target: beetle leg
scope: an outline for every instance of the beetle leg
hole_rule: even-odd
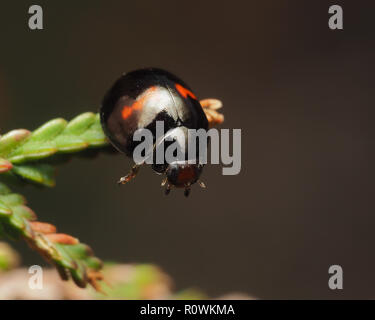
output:
[[[206,186],[204,182],[200,180],[198,180],[198,183],[201,188],[206,189]]]
[[[185,198],[186,197],[188,197],[190,193],[190,189],[191,191],[190,187],[186,187],[184,191]]]
[[[167,184],[165,191],[165,195],[168,195],[170,193],[171,189],[171,188],[170,184]]]
[[[224,115],[218,112],[217,110],[221,108],[222,108],[222,103],[220,100],[214,99],[205,99],[200,101],[200,103],[207,118],[210,127],[214,127],[216,125],[223,123],[224,119]]]
[[[164,178],[161,183],[162,188],[167,182],[167,178]]]
[[[141,166],[141,164],[135,164],[131,169],[129,173],[125,176],[120,178],[120,181],[119,179],[118,184],[125,184],[134,178],[137,174],[138,173]]]
[[[185,197],[188,197],[190,193],[191,189],[190,187],[190,183],[188,184],[186,184],[185,187],[184,193]]]

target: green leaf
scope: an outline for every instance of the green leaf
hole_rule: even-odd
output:
[[[0,216],[5,215],[7,216],[11,214],[12,212],[12,211],[4,202],[0,201]]]
[[[37,164],[14,165],[13,172],[20,176],[24,178],[32,181],[36,183],[41,184],[48,187],[52,187],[55,186],[55,182],[54,178],[55,172],[55,168],[48,164],[41,164],[37,163]]]
[[[63,119],[59,118],[49,121],[34,131],[28,141],[29,143],[33,143],[46,141],[50,141],[52,140],[62,132],[65,128],[67,124],[67,121]]]
[[[61,135],[55,141],[57,149],[61,152],[77,152],[81,150],[86,149],[89,145],[89,143],[85,141],[81,138],[75,136]]]
[[[12,169],[12,163],[5,159],[1,158],[0,159],[0,173],[3,173]]]
[[[83,134],[85,131],[89,129],[92,124],[96,121],[97,121],[97,116],[89,111],[78,116],[72,120],[70,122],[67,126],[65,130],[66,133],[69,133],[76,136]]]
[[[27,130],[23,129],[17,129],[19,130],[14,130],[4,135],[0,138],[0,156],[5,157],[7,157],[10,152],[14,149],[21,144],[30,136],[31,132]]]

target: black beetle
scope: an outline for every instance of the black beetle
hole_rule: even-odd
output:
[[[187,139],[187,129],[208,129],[209,125],[223,122],[223,116],[215,110],[221,107],[221,101],[213,99],[207,99],[200,102],[187,84],[172,74],[164,70],[156,68],[147,68],[126,73],[119,78],[104,97],[100,111],[101,124],[105,133],[114,147],[131,158],[134,150],[140,142],[133,139],[135,131],[142,128],[149,129],[154,137],[154,148],[156,143],[156,121],[163,121],[166,134],[182,139]],[[184,161],[176,161],[171,163],[153,164],[152,166],[155,172],[167,175],[161,184],[166,186],[166,195],[170,192],[171,186],[185,188],[185,195],[189,196],[190,186],[198,181],[201,186],[205,187],[204,183],[198,180],[201,175],[203,164],[189,164],[186,157]],[[134,178],[142,164],[135,164],[128,175],[120,179],[119,183],[123,184]]]

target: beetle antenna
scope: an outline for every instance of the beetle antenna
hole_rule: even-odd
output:
[[[134,164],[129,173],[125,176],[120,178],[120,180],[116,183],[121,184],[125,184],[134,178],[135,178],[142,164]]]

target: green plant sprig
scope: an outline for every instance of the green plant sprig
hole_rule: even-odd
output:
[[[108,145],[107,139],[102,130],[98,114],[88,112],[80,115],[69,122],[60,118],[49,121],[33,132],[23,129],[14,130],[0,137],[0,174],[9,171],[14,174],[38,184],[50,187],[55,186],[54,173],[54,166],[48,163],[41,161],[53,157],[79,153],[89,148],[102,148]]]
[[[67,155],[80,154],[89,149],[95,148],[99,150],[105,149],[108,145],[108,141],[102,130],[98,114],[88,112],[80,115],[69,122],[61,118],[52,120],[46,123],[33,132],[23,129],[14,130],[0,137],[0,178],[3,182],[0,181],[0,236],[13,239],[22,238],[34,249],[56,267],[62,279],[66,280],[71,277],[78,286],[85,287],[89,282],[94,288],[99,289],[98,281],[102,278],[100,271],[102,262],[94,256],[92,251],[87,245],[80,243],[78,239],[67,234],[57,233],[55,225],[37,221],[35,213],[26,205],[26,201],[24,197],[11,191],[4,182],[8,176],[18,177],[23,180],[49,187],[53,187],[55,183],[55,162],[48,160],[56,160],[56,156],[64,159]]]

